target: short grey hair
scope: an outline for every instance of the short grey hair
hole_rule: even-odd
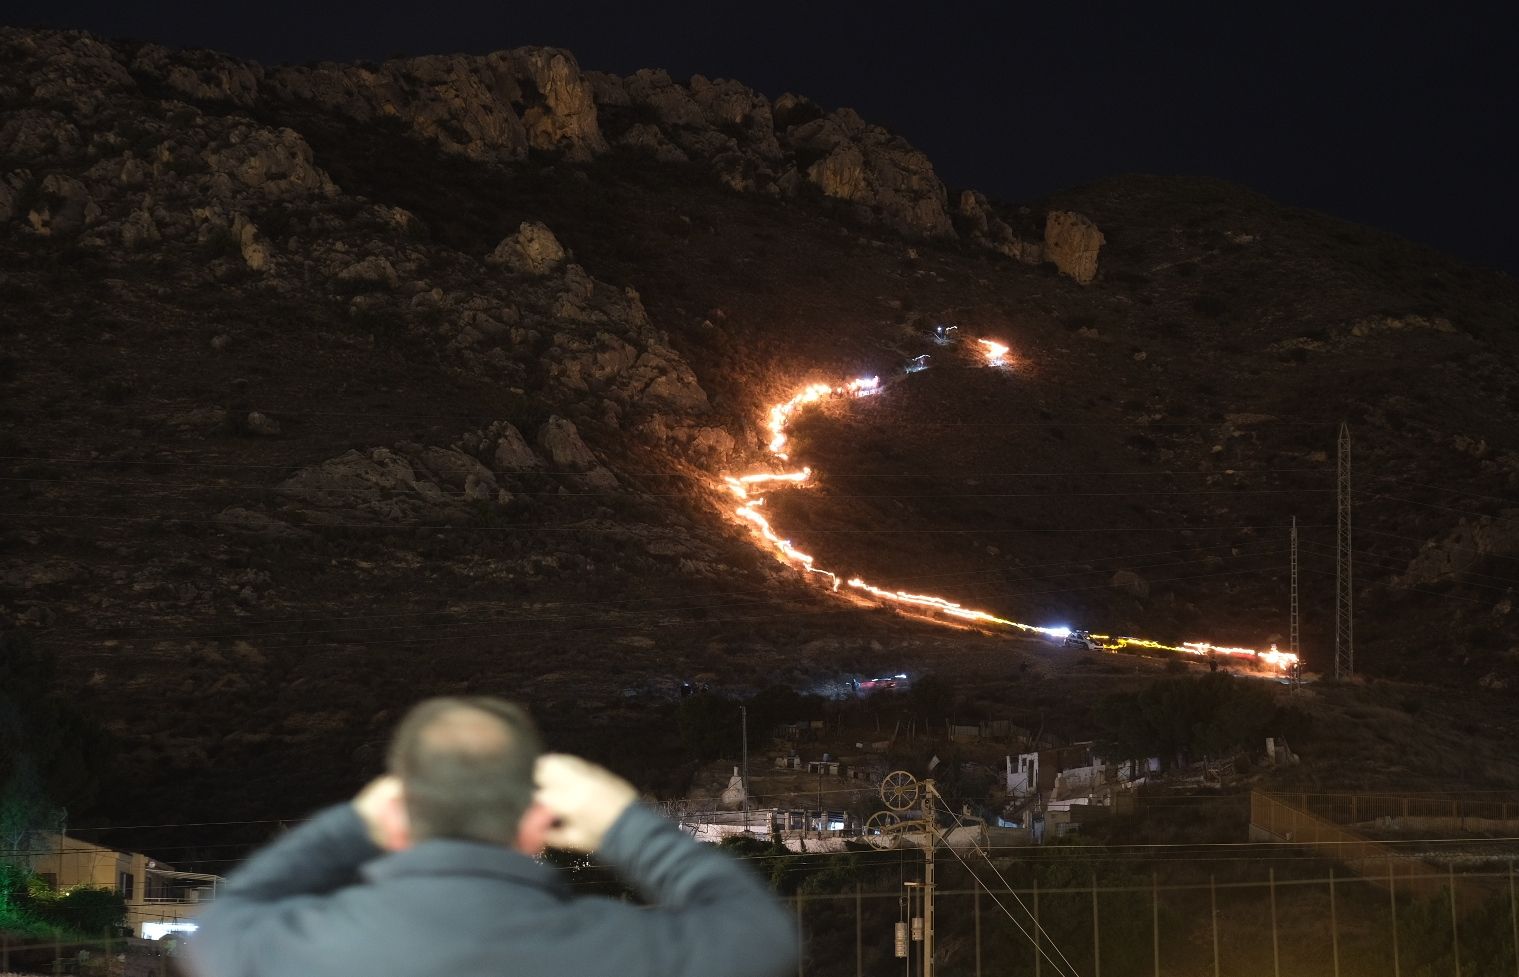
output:
[[[522,815],[531,806],[534,790],[534,766],[543,749],[537,729],[524,708],[494,697],[442,697],[423,701],[412,708],[395,730],[388,757],[389,771],[401,781],[414,841],[442,838],[510,845],[515,841]]]

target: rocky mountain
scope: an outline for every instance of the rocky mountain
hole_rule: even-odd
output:
[[[5,527],[0,533],[0,616],[58,655],[71,690],[122,739],[122,810],[252,810],[274,785],[295,804],[329,796],[332,782],[373,761],[398,708],[422,692],[494,690],[531,700],[560,737],[598,737],[603,751],[641,758],[670,731],[647,728],[651,709],[688,676],[743,691],[776,682],[821,689],[847,675],[914,667],[1008,688],[1019,707],[1042,712],[1106,681],[1051,647],[939,626],[836,600],[769,556],[731,516],[718,475],[765,465],[765,410],[806,382],[900,372],[925,352],[934,366],[856,410],[830,408],[801,417],[793,434],[821,485],[774,499],[774,517],[827,562],[1039,622],[1263,645],[1286,634],[1286,524],[1302,524],[1306,655],[1324,669],[1332,646],[1335,433],[1345,419],[1354,437],[1360,661],[1367,672],[1501,697],[1519,674],[1513,607],[1519,527],[1515,284],[1402,241],[1208,180],[1126,176],[1019,206],[946,185],[903,137],[791,93],[772,99],[733,81],[583,71],[568,51],[545,49],[282,68],[76,33],[3,29],[0,36],[0,315]],[[1012,346],[1012,370],[983,370],[930,337],[944,323]],[[329,760],[287,765],[320,742]]]

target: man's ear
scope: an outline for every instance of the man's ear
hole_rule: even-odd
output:
[[[392,795],[386,797],[377,812],[376,834],[379,845],[385,850],[394,852],[412,848],[413,842],[410,821],[403,794],[398,791]]]
[[[546,839],[554,824],[556,817],[550,809],[535,801],[523,814],[520,820],[515,845],[516,850],[532,857],[542,853],[546,846]]]

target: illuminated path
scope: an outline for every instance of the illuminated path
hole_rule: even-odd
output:
[[[786,471],[764,471],[723,478],[725,487],[739,502],[733,513],[751,526],[754,533],[785,562],[818,579],[831,591],[851,594],[922,615],[929,620],[947,624],[967,623],[995,628],[1006,628],[1063,639],[1072,633],[1066,627],[1042,627],[1010,620],[984,611],[973,609],[939,596],[890,589],[818,566],[813,557],[777,531],[763,511],[767,487],[794,487],[810,483],[813,471],[805,467]],[[884,389],[877,377],[855,379],[840,385],[810,384],[789,399],[769,408],[767,423],[771,436],[767,449],[778,462],[789,462],[787,428],[792,418],[802,410],[827,400],[852,400],[880,394]],[[1250,659],[1282,672],[1289,671],[1298,660],[1295,654],[1279,651],[1273,646],[1267,651],[1238,647],[1224,647],[1205,642],[1185,642],[1177,646],[1137,637],[1092,635],[1092,640],[1105,650],[1115,651],[1128,647],[1239,659]],[[989,367],[1006,366],[1007,346],[984,338],[973,342]]]

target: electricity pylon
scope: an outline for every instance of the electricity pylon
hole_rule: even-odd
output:
[[[1295,515],[1292,519],[1290,542],[1290,622],[1288,651],[1300,660],[1301,656],[1300,646],[1298,566],[1298,533]]]
[[[1337,490],[1338,506],[1337,519],[1336,616],[1335,679],[1348,679],[1354,675],[1352,545],[1351,448],[1348,424],[1342,422],[1339,429]]]

